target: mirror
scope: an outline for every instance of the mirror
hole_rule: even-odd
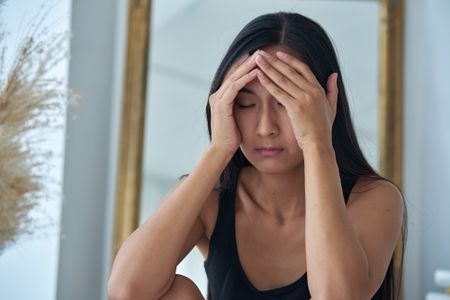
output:
[[[395,42],[401,34],[401,15],[393,13],[403,10],[401,3],[396,6],[389,1],[297,1],[293,0],[213,1],[188,0],[175,2],[154,0],[149,11],[150,1],[130,1],[128,53],[121,146],[121,158],[118,181],[114,254],[133,229],[151,216],[163,197],[176,182],[181,175],[189,173],[199,161],[209,142],[205,112],[210,84],[216,69],[229,44],[241,28],[253,18],[264,13],[279,11],[289,11],[298,12],[318,22],[327,32],[333,41],[339,60],[357,135],[362,149],[372,166],[383,175],[401,185],[401,166],[394,164],[394,160],[401,161],[401,117],[394,120],[393,116],[401,111],[401,71],[385,68],[395,54],[401,53],[401,43]],[[194,249],[177,268],[177,273],[185,275],[192,279],[206,296],[206,275],[203,268],[204,259],[198,250]],[[148,63],[148,70],[138,67],[138,63]],[[395,62],[398,69],[402,69],[401,62]],[[130,87],[134,78],[134,92]]]

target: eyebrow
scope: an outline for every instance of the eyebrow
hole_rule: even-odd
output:
[[[256,93],[252,90],[249,88],[246,87],[242,88],[239,92],[251,94],[256,96]]]

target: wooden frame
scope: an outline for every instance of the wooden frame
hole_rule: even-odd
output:
[[[380,0],[380,64],[379,109],[380,113],[379,118],[379,140],[380,162],[380,173],[397,184],[403,190],[403,56],[404,0]],[[394,269],[401,270],[401,261],[404,254],[404,250],[402,240],[404,236],[400,236],[394,254]],[[401,286],[400,295],[400,299],[403,299],[403,289]]]
[[[124,86],[122,108],[119,158],[116,189],[115,216],[113,239],[113,260],[121,245],[133,231],[137,228],[139,215],[142,174],[143,152],[147,76],[151,7],[151,0],[129,0],[127,43],[125,67]]]
[[[151,4],[151,0],[129,0],[129,11],[126,61],[120,141],[120,161],[118,166],[113,249],[113,259],[124,240],[137,228],[139,222],[140,195],[142,176],[143,148],[147,76],[147,66],[149,51]],[[380,0],[380,45],[379,128],[380,174],[402,187],[403,152],[403,28],[404,0]],[[396,248],[402,253],[403,249]]]
[[[403,165],[403,34],[404,12],[404,0],[380,0],[380,65],[379,108],[380,113],[379,118],[380,174],[393,181],[402,188],[403,181],[402,175]]]

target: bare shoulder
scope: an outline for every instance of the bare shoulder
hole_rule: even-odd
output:
[[[349,196],[347,207],[350,208],[354,206],[367,205],[375,205],[394,210],[402,214],[404,207],[404,200],[402,194],[396,185],[387,180],[377,180],[370,178],[365,178],[361,177],[356,183]]]

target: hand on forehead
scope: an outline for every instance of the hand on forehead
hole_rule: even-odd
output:
[[[250,71],[255,68],[258,68],[258,67],[255,62],[254,57],[257,53],[259,49],[257,49],[251,54],[253,55],[249,55],[249,53],[245,53],[239,57],[236,61],[234,61],[232,65],[225,75],[223,81],[225,81],[230,78],[230,76],[240,68],[244,66],[245,66],[246,63],[254,64],[254,68],[251,68]],[[291,49],[284,45],[269,45],[271,46],[266,46],[261,48],[261,50],[263,50],[268,53],[276,57],[276,52],[278,51],[282,51],[295,57],[297,57],[297,56]]]

